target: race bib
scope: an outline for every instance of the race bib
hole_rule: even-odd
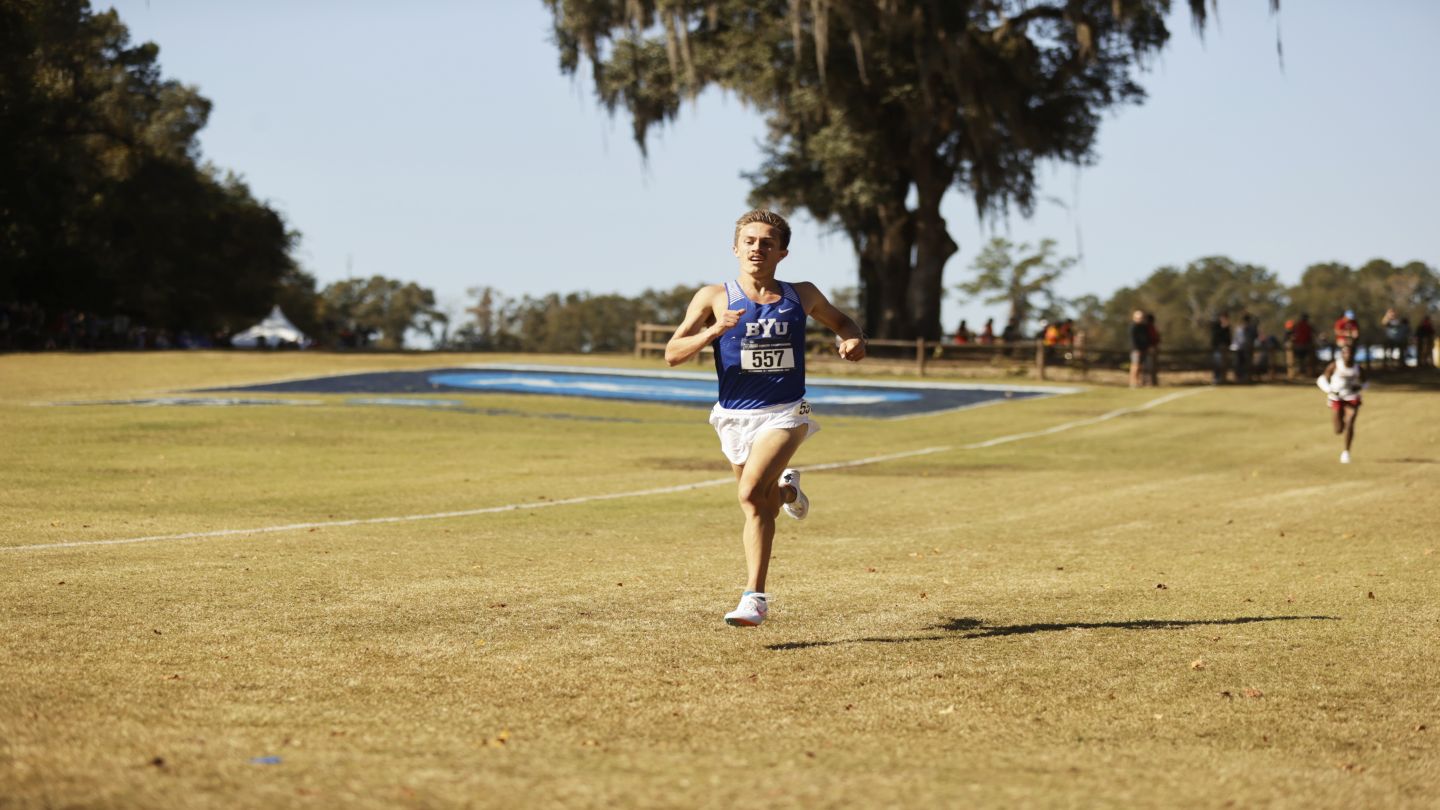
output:
[[[740,354],[740,374],[771,374],[789,371],[795,368],[794,350],[789,338],[776,340],[757,339],[759,340],[742,339]]]

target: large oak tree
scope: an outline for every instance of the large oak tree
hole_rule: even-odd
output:
[[[982,218],[1033,208],[1037,165],[1044,160],[1083,164],[1091,160],[1100,116],[1107,108],[1144,99],[1133,75],[1168,42],[1171,0],[549,0],[562,71],[574,74],[588,61],[599,100],[613,113],[624,107],[643,151],[650,128],[675,120],[684,100],[713,85],[738,95],[765,115],[769,130],[765,162],[752,175],[751,203],[788,211],[800,209],[848,234],[857,253],[865,324],[876,337],[939,339],[944,266],[958,249],[941,214],[941,201],[951,189],[970,196]],[[1206,0],[1187,0],[1191,18],[1202,29],[1206,19]]]

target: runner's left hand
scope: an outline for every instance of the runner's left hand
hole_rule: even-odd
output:
[[[839,348],[839,356],[843,359],[855,362],[862,360],[866,355],[865,341],[859,337],[847,340],[841,341]]]

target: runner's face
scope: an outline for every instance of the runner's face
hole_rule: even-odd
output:
[[[739,259],[742,272],[753,275],[772,276],[778,263],[788,255],[788,251],[781,248],[780,235],[778,229],[764,223],[754,222],[746,225],[740,231],[734,250],[735,255]]]

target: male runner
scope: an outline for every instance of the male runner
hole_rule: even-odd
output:
[[[782,506],[790,517],[803,521],[810,503],[801,490],[799,470],[787,468],[792,456],[809,435],[819,430],[804,399],[805,317],[810,316],[839,335],[839,355],[849,361],[864,359],[866,338],[853,320],[833,306],[811,282],[785,283],[774,278],[777,264],[788,255],[790,228],[784,218],[765,210],[750,211],[737,220],[733,253],[739,259],[740,277],[724,284],[704,287],[694,296],[683,321],[666,347],[666,360],[672,367],[685,362],[712,344],[719,381],[719,400],[710,417],[737,478],[739,502],[746,519],[743,540],[749,579],[737,609],[725,615],[726,623],[737,626],[759,626],[768,614],[766,579],[778,514]]]
[[[1328,405],[1334,412],[1334,426],[1336,434],[1345,433],[1345,447],[1340,459],[1341,463],[1351,463],[1350,451],[1358,409],[1362,403],[1360,390],[1366,386],[1366,373],[1355,360],[1355,348],[1353,343],[1347,343],[1342,346],[1336,359],[1329,364],[1317,381],[1317,385],[1327,393]],[[1349,419],[1344,418],[1348,412]]]

